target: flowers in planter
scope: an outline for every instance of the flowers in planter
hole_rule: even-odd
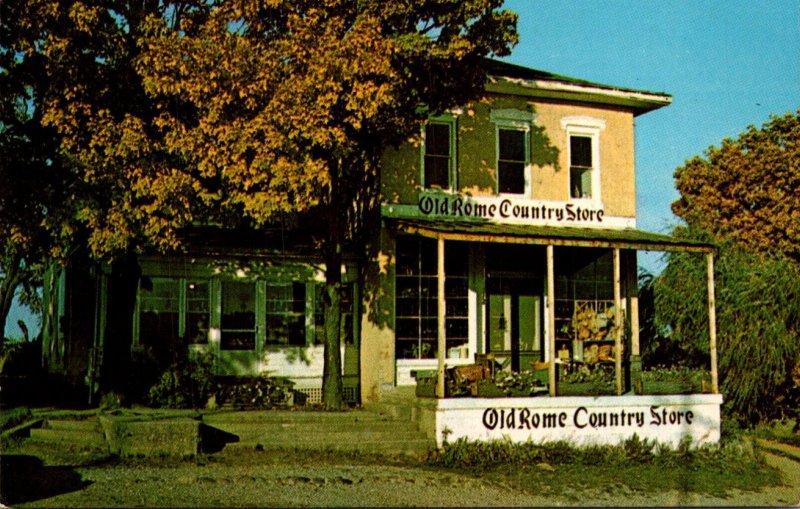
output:
[[[682,366],[657,366],[641,372],[641,383],[643,387],[643,392],[651,394],[668,393],[706,392],[706,387],[710,387],[710,376],[707,370]]]
[[[494,384],[504,393],[509,396],[530,396],[538,393],[542,393],[546,385],[537,377],[535,372],[530,370],[525,370],[520,372],[498,371],[494,377]]]

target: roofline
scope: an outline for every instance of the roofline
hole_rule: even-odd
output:
[[[485,88],[489,92],[520,95],[532,97],[585,102],[630,108],[636,116],[672,104],[672,96],[662,92],[653,92],[606,85],[568,77],[496,60],[487,60],[488,81]]]
[[[480,242],[512,244],[545,245],[572,247],[614,248],[642,251],[678,251],[700,253],[707,253],[714,252],[715,248],[712,244],[696,241],[688,241],[669,236],[636,230],[650,238],[626,239],[605,238],[597,235],[589,235],[585,238],[573,236],[548,235],[541,233],[534,233],[527,235],[509,231],[504,233],[484,232],[472,232],[446,229],[441,226],[413,220],[394,220],[398,232],[430,238],[457,241]]]

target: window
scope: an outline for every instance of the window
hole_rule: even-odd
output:
[[[139,344],[154,347],[159,350],[177,342],[179,336],[180,280],[176,279],[143,277],[140,286],[139,315]]]
[[[437,357],[438,319],[437,245],[435,240],[410,237],[399,237],[397,244],[396,300],[396,357],[404,359],[428,359]],[[448,349],[467,343],[468,329],[467,249],[454,243],[448,243],[445,250],[446,344]]]
[[[255,282],[235,281],[222,281],[221,286],[222,295],[221,302],[222,311],[220,316],[221,332],[221,338],[220,349],[225,350],[255,350],[256,323],[255,319],[256,297],[256,286]]]
[[[435,120],[430,122],[425,126],[424,135],[423,184],[425,188],[433,188],[450,189],[455,187],[452,176],[454,171],[454,147],[455,143],[454,136],[454,122],[448,121]]]
[[[273,345],[305,346],[306,342],[305,326],[306,298],[305,284],[296,282],[285,284],[268,284],[266,288],[266,343]]]
[[[592,198],[592,179],[594,167],[592,144],[592,137],[577,135],[572,135],[570,138],[570,189],[572,198]]]
[[[187,280],[185,283],[186,316],[185,314],[185,336],[190,343],[199,344],[204,344],[208,343],[209,318],[210,286],[207,280]]]
[[[521,194],[525,193],[525,170],[527,165],[526,156],[526,132],[522,130],[499,128],[498,133],[498,193],[506,193]]]
[[[497,168],[497,192],[503,194],[530,194],[530,139],[531,126],[534,120],[534,114],[528,111],[512,109],[501,109],[491,111],[491,120],[496,124]]]
[[[208,342],[208,336],[210,313],[210,286],[207,279],[185,279],[144,276],[140,282],[139,302],[138,343],[144,345],[168,346],[181,340],[187,343],[204,344]]]
[[[605,120],[588,117],[568,117],[561,120],[562,126],[567,132],[569,172],[569,196],[574,199],[591,199],[596,201],[600,200],[599,153],[599,133],[605,126]]]

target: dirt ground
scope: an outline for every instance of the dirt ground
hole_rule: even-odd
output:
[[[150,463],[76,467],[60,467],[37,464],[25,466],[18,471],[34,470],[15,484],[27,495],[9,504],[15,507],[210,507],[409,506],[763,506],[800,506],[800,462],[768,453],[768,462],[783,471],[784,486],[757,492],[729,492],[725,498],[721,498],[677,491],[647,494],[627,490],[610,493],[606,490],[571,492],[557,497],[537,495],[536,485],[523,490],[473,477],[425,468],[394,465],[367,465],[345,462],[315,464],[295,459],[288,462],[258,462],[239,453],[238,457],[220,457],[204,464],[176,461],[163,465]]]

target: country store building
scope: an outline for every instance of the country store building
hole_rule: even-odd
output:
[[[569,439],[611,443],[635,434],[676,444],[687,434],[697,443],[718,441],[722,398],[718,393],[715,344],[712,246],[636,230],[634,118],[671,103],[669,95],[600,85],[499,62],[490,62],[485,98],[431,119],[422,129],[421,141],[386,150],[381,171],[382,204],[379,250],[362,282],[354,260],[341,268],[348,292],[343,323],[342,366],[346,400],[367,405],[387,397],[398,387],[418,384],[420,419],[432,428],[439,443],[445,438]],[[108,268],[70,266],[47,273],[43,352],[45,366],[96,386],[102,372],[119,359],[145,355],[169,355],[170,346],[183,341],[190,350],[213,353],[219,376],[265,375],[288,378],[313,401],[321,396],[324,266],[303,232],[277,230],[252,235],[245,243],[239,235],[200,236],[182,255],[138,257],[136,273],[116,278]],[[638,382],[640,359],[637,287],[637,251],[691,251],[707,257],[711,348],[708,394],[647,395]],[[541,384],[540,389],[519,397],[483,397],[478,385],[492,372],[531,373]],[[614,374],[610,394],[568,392],[565,376],[579,367],[591,371],[607,368]],[[455,398],[452,381],[469,382],[472,393]],[[123,303],[118,288],[135,287],[135,302]],[[130,308],[124,321],[108,319],[112,311]]]

